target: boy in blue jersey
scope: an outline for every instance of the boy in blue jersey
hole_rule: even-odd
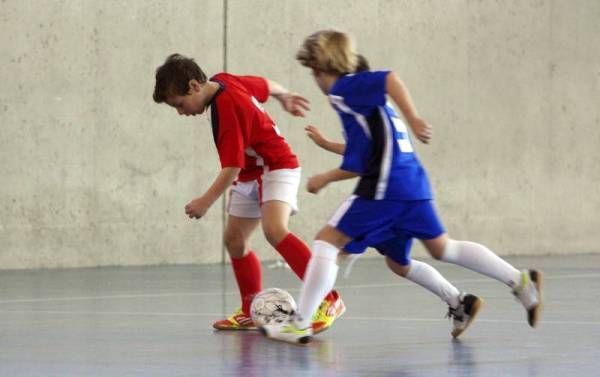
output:
[[[363,253],[367,246],[373,247],[386,257],[386,263],[392,271],[424,287],[437,295],[449,305],[449,314],[453,320],[452,336],[457,337],[468,327],[480,308],[482,300],[474,295],[461,293],[436,270],[427,264],[410,259],[410,249],[413,237],[419,239],[434,258],[459,265],[507,284],[526,309],[529,324],[534,328],[539,317],[541,306],[542,273],[535,270],[519,271],[484,246],[473,242],[452,240],[448,237],[434,209],[430,185],[426,173],[414,152],[406,126],[387,102],[388,95],[398,106],[416,137],[425,144],[431,139],[431,126],[418,116],[407,89],[394,73],[387,71],[370,71],[356,72],[357,56],[348,35],[334,30],[324,30],[309,36],[296,56],[303,65],[311,68],[315,80],[341,118],[346,144],[329,144],[327,149],[343,155],[341,167],[309,178],[307,187],[309,192],[316,193],[331,182],[360,177],[355,191],[336,211],[326,226],[319,231],[313,245],[313,252],[299,298],[297,313],[288,323],[265,326],[263,331],[268,337],[293,343],[307,343],[311,338],[310,315],[315,311],[323,297],[334,285],[338,270],[337,261],[350,255]],[[313,140],[319,137],[317,129],[308,127],[307,132]]]

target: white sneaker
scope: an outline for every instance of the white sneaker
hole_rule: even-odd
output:
[[[520,302],[522,303],[528,314],[528,322],[531,327],[535,327],[536,326],[541,313],[542,303],[542,289],[543,275],[541,271],[535,270],[523,270],[521,273],[521,281],[519,286],[513,290],[513,293]]]
[[[313,333],[312,326],[302,329],[297,327],[292,317],[283,323],[266,325],[260,328],[260,331],[266,336],[271,339],[283,341],[295,344],[307,344],[312,338]]]
[[[453,319],[453,328],[451,332],[452,336],[456,338],[466,330],[474,319],[483,303],[482,299],[472,294],[462,293],[459,298],[459,306],[456,308],[449,307],[447,317]]]

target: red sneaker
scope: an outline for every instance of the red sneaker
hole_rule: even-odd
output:
[[[254,323],[251,317],[244,313],[239,307],[229,318],[217,321],[213,323],[213,328],[220,330],[258,330]]]

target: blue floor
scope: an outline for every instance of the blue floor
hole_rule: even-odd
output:
[[[269,341],[256,332],[214,332],[211,327],[212,321],[230,313],[238,304],[237,291],[229,265],[76,269],[41,271],[0,271],[0,376],[286,376],[600,376],[600,255],[579,255],[566,257],[529,257],[507,258],[517,267],[537,267],[545,272],[545,309],[539,328],[531,329],[526,323],[524,311],[502,284],[452,265],[429,261],[460,289],[475,293],[487,300],[478,318],[459,341],[452,341],[445,306],[436,296],[388,272],[381,258],[364,259],[357,262],[349,279],[339,278],[337,286],[348,308],[346,314],[328,331],[318,335],[313,343],[304,347]],[[299,283],[290,270],[264,268],[264,285],[285,288],[296,296]]]

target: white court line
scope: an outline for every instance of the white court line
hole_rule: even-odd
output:
[[[405,281],[401,283],[377,284],[347,285],[336,285],[336,288],[344,289],[353,288],[386,288],[404,286],[416,286],[411,282]],[[546,274],[544,274],[544,280],[580,279],[600,278],[600,274],[588,274],[566,275],[555,275],[549,276]],[[452,280],[452,284],[457,283],[457,284],[464,283],[491,283],[498,284],[499,282],[491,278],[476,278],[472,279]]]
[[[109,295],[93,296],[58,297],[42,298],[34,298],[12,299],[0,300],[0,304],[26,303],[49,302],[79,301],[88,300],[132,299],[143,298],[172,297],[211,296],[234,295],[238,295],[238,291],[232,291],[228,292],[182,292],[143,294]],[[336,285],[336,289],[358,289],[381,288],[389,288],[409,286],[417,286],[411,282],[405,281],[400,283],[376,284],[342,285]],[[584,279],[600,278],[600,274],[553,275],[549,277],[546,273],[543,280]],[[452,282],[456,284],[475,283],[492,284],[498,284],[498,282],[490,278],[478,278],[472,279],[453,280]],[[298,292],[300,289],[286,288],[282,288],[290,292]]]
[[[205,313],[183,312],[137,312],[127,311],[121,312],[109,311],[105,312],[101,311],[71,311],[49,310],[0,310],[0,314],[48,314],[71,315],[85,315],[86,317],[103,315],[104,316],[134,316],[181,317],[201,317],[218,318],[222,316],[222,313]],[[442,323],[447,322],[442,318],[413,318],[391,317],[371,317],[349,316],[342,317],[344,321],[372,321],[403,322],[438,322]],[[575,321],[567,320],[563,321],[557,320],[541,320],[541,325],[572,325],[595,326],[600,326],[600,321]],[[523,320],[484,319],[483,319],[479,318],[476,322],[497,323],[506,323],[510,324],[517,323],[524,323]]]
[[[388,321],[393,322],[397,321],[416,322],[435,322],[440,321],[440,319],[428,318],[404,318],[382,317],[368,317],[344,316],[343,319],[347,320],[368,321]],[[600,326],[600,321],[574,321],[568,320],[564,321],[556,320],[545,320],[541,319],[539,323],[542,325],[550,324],[555,325],[585,325]],[[491,319],[485,319],[477,318],[475,322],[500,323],[524,323],[524,320],[513,320]]]
[[[206,313],[184,312],[146,312],[124,311],[72,311],[50,310],[0,310],[0,314],[9,314],[13,313],[24,314],[53,314],[76,315],[95,316],[93,315],[124,316],[163,316],[186,317],[202,317],[219,318],[224,315],[221,313]]]
[[[39,298],[23,299],[16,299],[0,300],[0,304],[21,303],[48,302],[73,301],[92,300],[120,299],[143,298],[171,297],[182,296],[220,296],[224,293],[208,292],[171,292],[173,293],[147,294],[138,294],[116,295],[88,296],[62,297]],[[227,292],[226,295],[230,295],[237,294],[237,292]]]

